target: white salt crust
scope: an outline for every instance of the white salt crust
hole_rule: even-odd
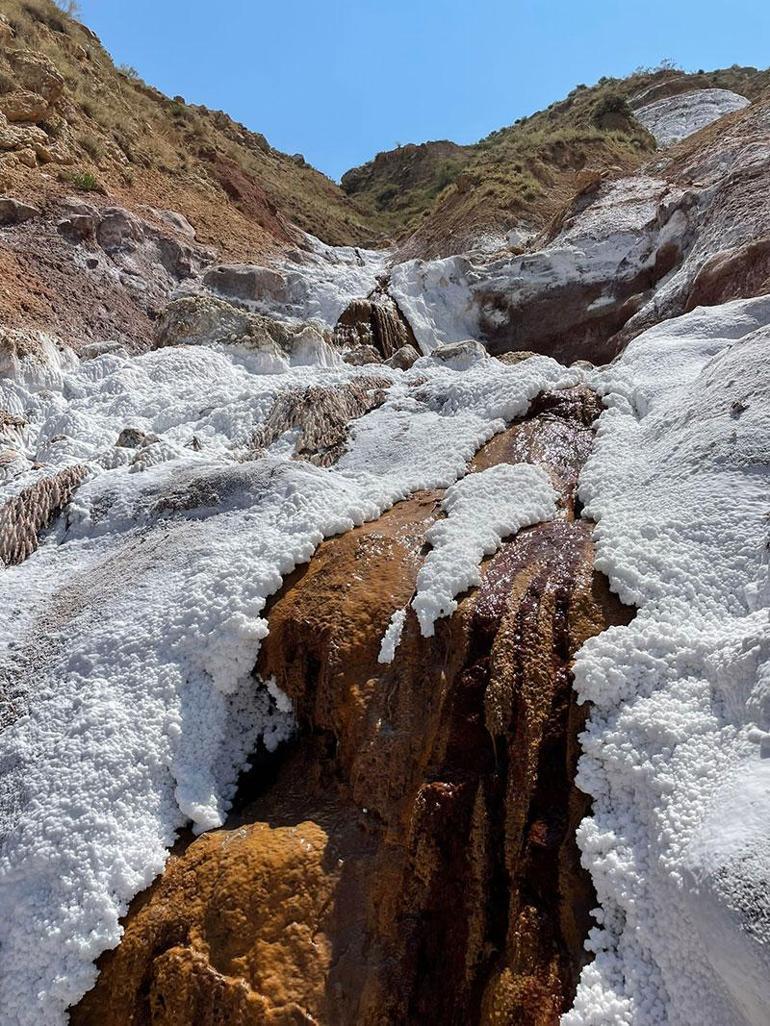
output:
[[[484,557],[496,553],[505,538],[532,524],[551,518],[556,513],[556,494],[547,473],[539,467],[527,464],[501,464],[467,476],[446,490],[441,506],[447,517],[437,522],[427,533],[426,540],[432,547],[418,573],[416,594],[412,602],[424,637],[434,636],[434,623],[438,618],[451,615],[457,607],[456,596],[481,583],[480,566]]]
[[[724,89],[714,88],[690,91],[663,98],[634,110],[634,116],[655,138],[659,145],[669,145],[681,140],[728,114],[749,106],[749,100],[737,93]]]
[[[567,1026],[766,1026],[770,1004],[770,744],[770,586],[768,580],[768,518],[770,499],[770,297],[699,310],[646,331],[597,379],[609,409],[601,416],[596,447],[582,475],[580,489],[586,516],[596,520],[597,567],[608,575],[614,591],[640,610],[630,626],[612,628],[584,645],[574,667],[579,697],[592,703],[577,783],[593,797],[593,814],[580,825],[578,840],[601,903],[589,944],[597,957],[582,973],[575,1006],[561,1021]]]

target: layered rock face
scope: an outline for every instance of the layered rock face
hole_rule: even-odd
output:
[[[483,567],[483,585],[460,600],[458,611],[427,640],[410,611],[393,664],[378,663],[380,644],[392,613],[410,601],[424,556],[426,533],[439,515],[440,492],[419,493],[371,523],[322,544],[311,562],[293,573],[269,607],[270,634],[263,645],[256,672],[277,682],[291,699],[300,723],[299,735],[266,784],[263,765],[241,783],[239,810],[222,830],[180,844],[161,879],[131,909],[121,947],[103,957],[98,984],[70,1015],[75,1026],[98,1023],[172,1025],[326,1023],[553,1024],[571,1004],[594,896],[575,847],[574,832],[587,803],[572,783],[583,716],[571,689],[570,660],[585,639],[630,617],[594,571],[590,524],[574,519],[576,476],[590,448],[598,402],[583,386],[540,396],[525,419],[480,449],[472,469],[526,460],[546,468],[561,498],[558,519],[524,530]]]
[[[365,299],[358,299],[351,302],[339,318],[335,327],[335,342],[342,347],[352,348],[369,345],[384,359],[389,359],[399,350],[406,346],[417,348],[414,332],[383,285]]]
[[[620,353],[631,339],[650,326],[699,306],[762,294],[768,279],[767,120],[770,101],[765,96],[748,106],[742,98],[703,90],[660,99],[639,108],[678,125],[693,122],[708,125],[675,148],[663,152],[633,175],[614,180],[605,173],[586,173],[579,190],[526,253],[518,251],[489,258],[465,255],[430,261],[407,261],[393,268],[390,290],[424,348],[469,337],[482,339],[495,354],[524,349],[547,353],[567,362],[583,358],[602,364]],[[729,113],[709,125],[722,110]]]

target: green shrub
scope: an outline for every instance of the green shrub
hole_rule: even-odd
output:
[[[88,192],[93,192],[102,191],[102,187],[92,172],[89,171],[75,172],[70,179],[74,187],[81,191]]]
[[[606,115],[613,114],[618,114],[630,120],[633,116],[631,109],[625,96],[619,93],[613,92],[607,92],[598,100],[593,109],[593,119],[595,123],[599,123]]]

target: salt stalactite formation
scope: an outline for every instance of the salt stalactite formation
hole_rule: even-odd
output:
[[[344,451],[352,421],[382,404],[386,397],[386,391],[391,382],[384,377],[369,376],[335,387],[313,386],[287,391],[278,395],[272,410],[254,436],[253,443],[256,449],[266,449],[284,434],[290,431],[295,437],[293,455],[319,466],[330,466],[338,460]]]
[[[54,519],[69,503],[75,491],[86,475],[88,470],[83,466],[72,466],[40,480],[35,484],[24,489],[16,496],[8,500],[0,510],[0,559],[6,566],[20,564],[37,549],[41,532],[51,525]]]
[[[387,359],[404,346],[409,345],[418,348],[414,333],[393,299],[384,287],[380,287],[366,299],[356,299],[351,302],[340,317],[335,328],[335,342],[342,347],[351,348],[364,345],[371,346],[379,352],[383,358]]]

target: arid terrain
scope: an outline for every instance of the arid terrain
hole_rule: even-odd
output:
[[[469,146],[445,140],[403,145],[343,174],[339,184],[223,114],[164,95],[113,61],[92,32],[49,0],[3,0],[0,4],[0,873],[0,1026],[702,1026],[767,1026],[770,970],[768,795],[770,640],[767,532],[770,437],[770,71],[739,67],[686,73],[669,64],[588,85]]]

